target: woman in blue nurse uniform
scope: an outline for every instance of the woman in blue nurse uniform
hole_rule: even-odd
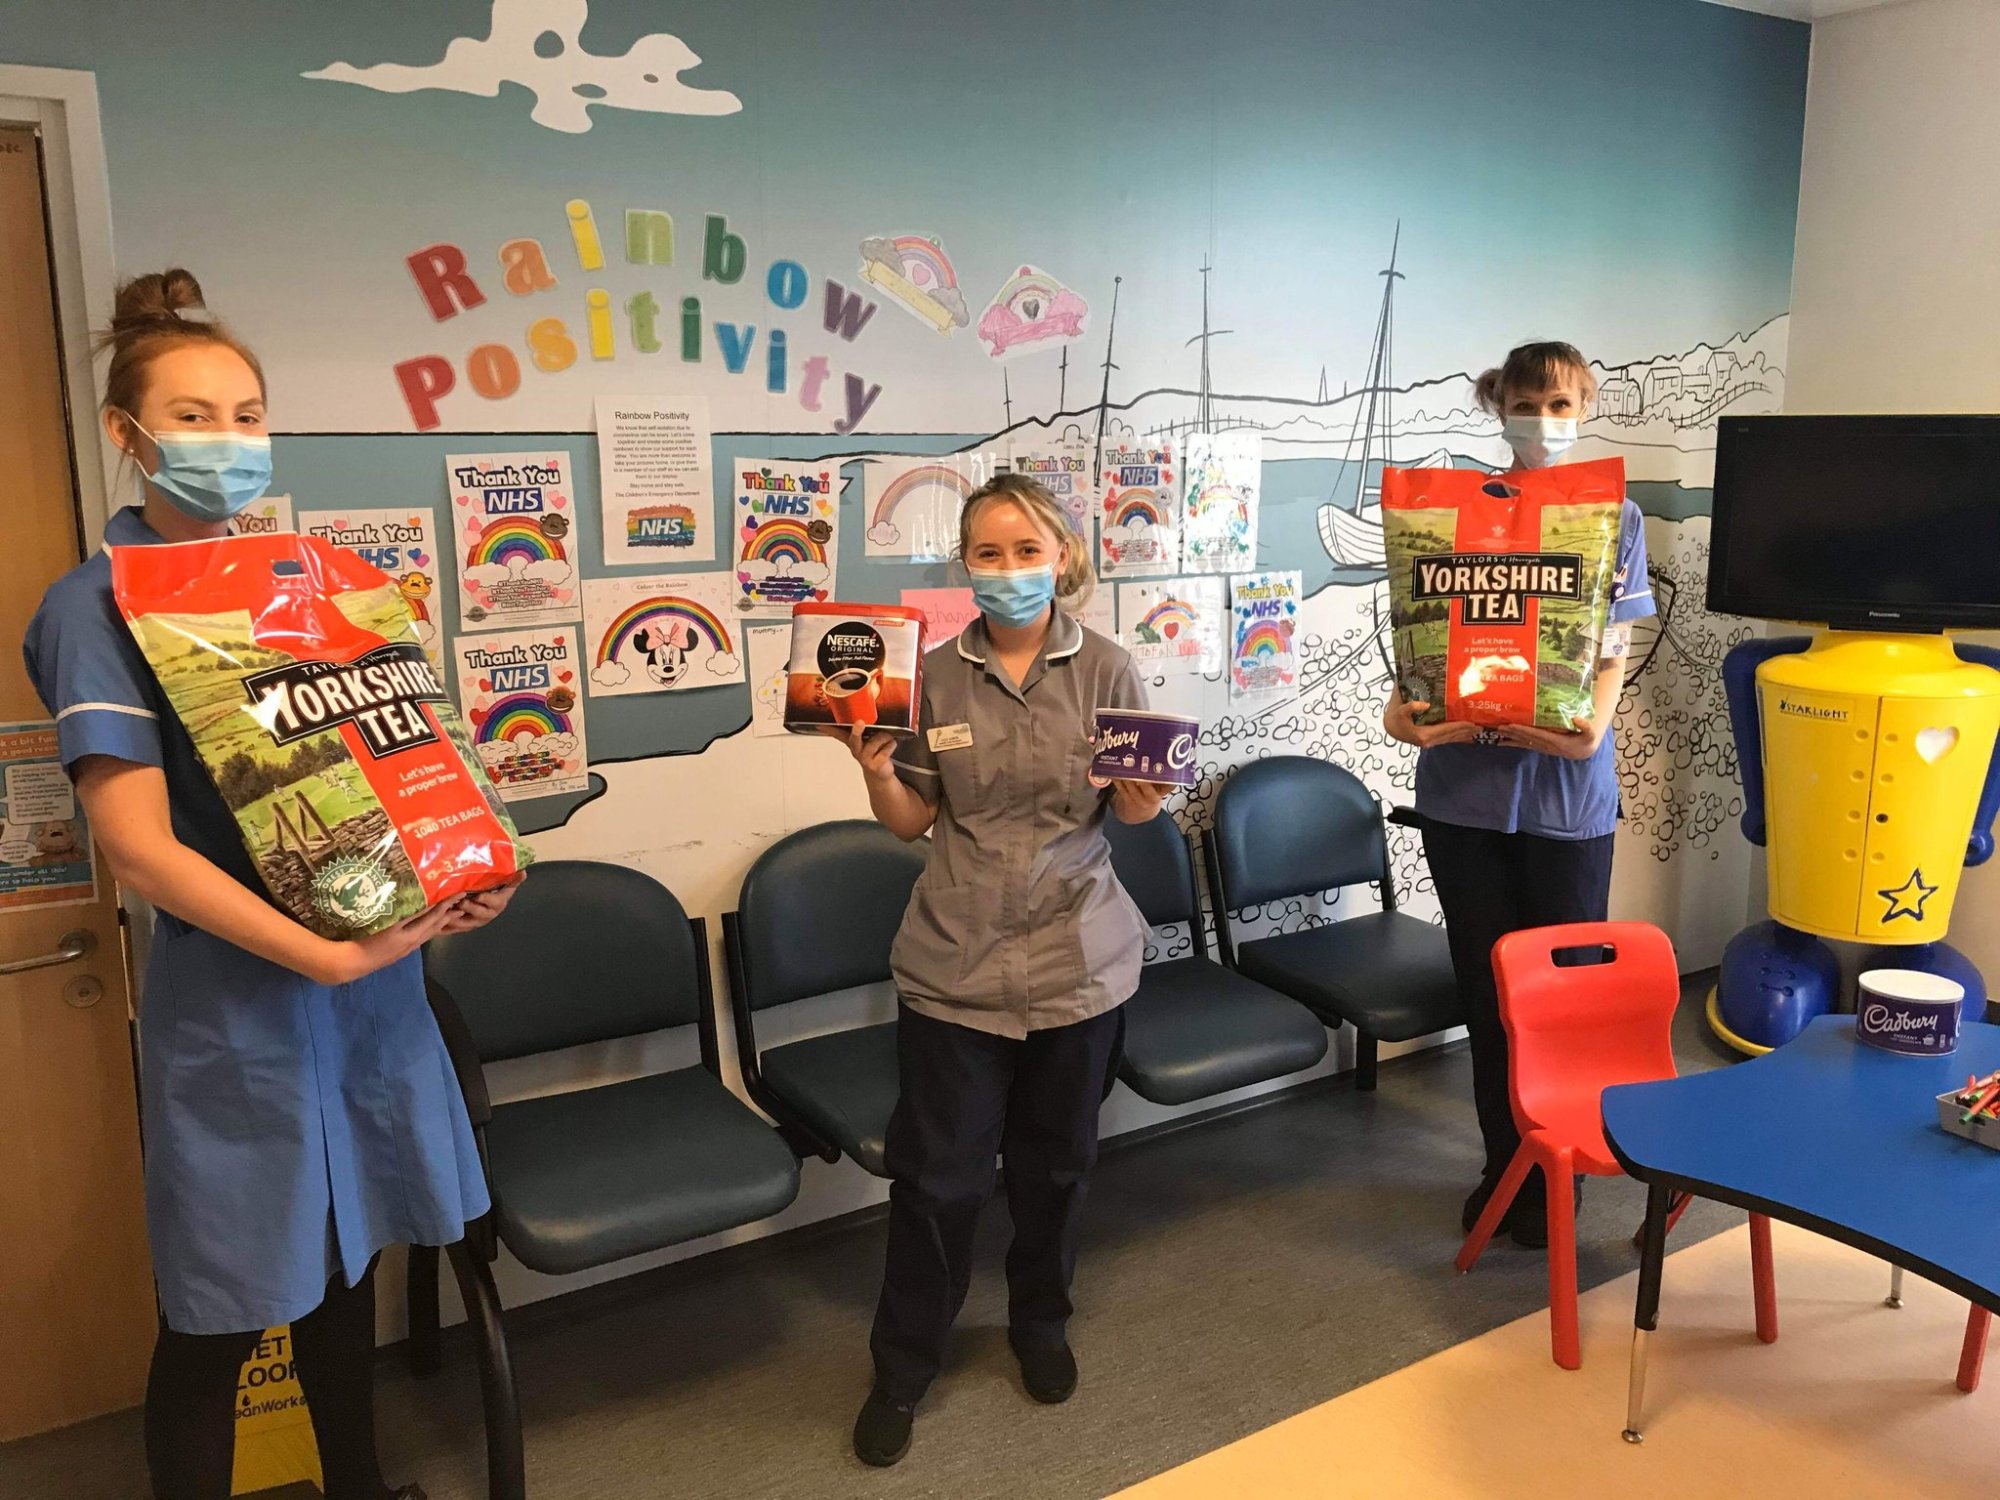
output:
[[[153,1357],[144,1422],[155,1500],[221,1500],[230,1494],[236,1374],[267,1326],[291,1324],[294,1357],[316,1433],[328,1500],[421,1500],[417,1485],[391,1491],[377,1465],[372,1409],[373,1265],[388,1243],[450,1244],[489,1206],[464,1107],[424,995],[418,950],[430,936],[478,927],[505,907],[511,888],[466,897],[362,941],[329,942],[270,904],[229,813],[116,610],[108,555],[101,551],[51,586],[23,643],[30,678],[59,728],[61,754],[112,873],[160,912],[139,1021],[148,1225],[163,1321]],[[213,539],[270,482],[262,374],[253,354],[206,317],[195,278],[178,270],[139,278],[120,289],[110,335],[104,428],[144,475],[143,504],[117,512],[105,531],[108,547]]]

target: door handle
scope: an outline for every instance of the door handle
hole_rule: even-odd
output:
[[[12,975],[82,960],[93,952],[97,944],[96,934],[86,929],[79,929],[63,934],[56,952],[24,960],[0,964],[0,976]]]

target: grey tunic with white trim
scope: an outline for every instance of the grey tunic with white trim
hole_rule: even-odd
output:
[[[1110,793],[1087,780],[1094,713],[1099,708],[1142,709],[1148,706],[1143,681],[1128,652],[1058,610],[1043,650],[1018,689],[988,656],[990,644],[982,618],[924,658],[920,731],[899,744],[894,761],[901,779],[938,808],[928,864],[914,891],[893,949],[892,968],[903,1001],[920,1014],[1018,1040],[1033,1031],[1078,1023],[1118,1007],[1137,989],[1147,927],[1114,873],[1103,829]]]

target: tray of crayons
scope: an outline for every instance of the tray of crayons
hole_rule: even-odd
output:
[[[1965,1087],[1937,1097],[1940,1123],[1946,1131],[1994,1149],[2000,1149],[2000,1071],[1983,1078],[1969,1078]]]

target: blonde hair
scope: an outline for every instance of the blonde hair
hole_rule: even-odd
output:
[[[961,511],[959,527],[959,559],[962,563],[972,544],[973,527],[978,513],[992,503],[1006,501],[1017,505],[1068,549],[1068,560],[1056,577],[1057,604],[1069,613],[1079,614],[1094,592],[1097,582],[1087,541],[1073,530],[1068,513],[1045,486],[1021,474],[1004,473],[985,484],[968,497]]]
[[[1593,402],[1599,388],[1588,362],[1576,347],[1566,342],[1547,341],[1522,344],[1511,350],[1502,366],[1484,371],[1475,381],[1475,396],[1480,408],[1491,414],[1501,414],[1511,393],[1539,393],[1549,391],[1571,377],[1577,381],[1585,406]]]

